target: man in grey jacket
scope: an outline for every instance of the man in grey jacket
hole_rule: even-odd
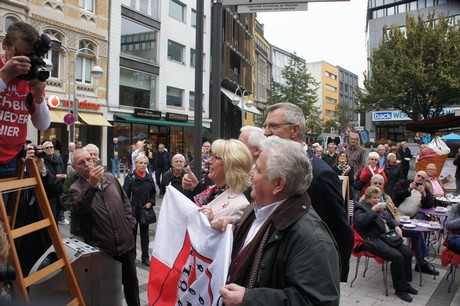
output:
[[[135,244],[133,232],[136,222],[132,215],[130,202],[118,181],[112,174],[104,173],[103,166],[95,166],[93,158],[87,150],[77,149],[73,156],[73,166],[79,177],[77,181],[70,186],[69,192],[73,200],[72,212],[78,215],[80,220],[80,229],[86,243],[96,247],[122,264],[122,281],[126,302],[128,306],[140,305],[139,294],[139,288],[135,263]]]

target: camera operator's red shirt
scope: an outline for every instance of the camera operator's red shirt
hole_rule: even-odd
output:
[[[14,158],[22,149],[27,137],[27,126],[29,119],[29,110],[26,104],[26,97],[30,90],[28,86],[28,81],[14,78],[7,84],[7,88],[0,92],[0,164],[6,163]],[[0,69],[4,66],[3,60],[0,59]]]

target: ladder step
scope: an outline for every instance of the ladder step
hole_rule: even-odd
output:
[[[60,269],[64,267],[65,265],[64,258],[63,260],[62,258],[57,260],[57,261],[25,278],[24,279],[25,286],[28,287],[44,278],[45,277]]]
[[[13,238],[14,239],[21,237],[28,234],[39,230],[47,227],[51,225],[51,222],[49,218],[47,218],[24,226],[10,231]]]
[[[34,177],[30,178],[27,178],[18,180],[16,177],[15,180],[11,180],[7,179],[9,181],[8,184],[0,184],[0,192],[2,192],[12,190],[16,190],[21,189],[27,187],[33,187],[37,186],[37,179]]]
[[[80,305],[80,303],[78,299],[79,298],[74,298],[72,301],[67,304],[67,306],[76,306]]]

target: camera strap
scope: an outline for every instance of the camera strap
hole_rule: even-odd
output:
[[[29,92],[26,97],[26,106],[29,111],[30,115],[32,115],[35,111],[34,95],[30,92]]]

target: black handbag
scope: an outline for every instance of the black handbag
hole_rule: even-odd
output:
[[[155,212],[154,211],[153,207],[149,209],[142,207],[140,207],[139,210],[140,215],[139,218],[139,223],[142,224],[151,224],[156,222],[157,221]]]
[[[403,239],[395,230],[391,230],[381,235],[380,234],[380,238],[391,247],[396,248],[402,245],[403,241]]]

